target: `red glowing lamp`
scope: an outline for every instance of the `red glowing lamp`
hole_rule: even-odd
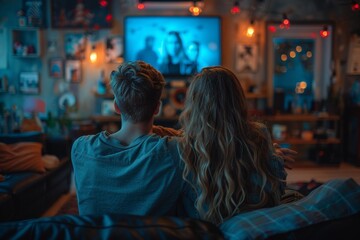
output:
[[[360,4],[358,2],[354,1],[352,3],[352,10],[355,11],[359,11],[360,9]]]
[[[108,5],[108,1],[106,0],[100,0],[99,3],[101,7],[106,7]]]
[[[329,34],[328,27],[326,26],[324,26],[322,30],[320,32],[320,36],[323,38],[325,38],[329,36]]]
[[[143,10],[145,7],[146,6],[142,3],[138,3],[137,6],[138,11],[139,10]]]

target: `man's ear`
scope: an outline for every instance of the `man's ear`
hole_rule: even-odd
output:
[[[162,101],[160,100],[157,105],[155,109],[154,114],[155,116],[159,116],[161,114],[162,110]]]
[[[115,111],[117,114],[121,114],[120,110],[115,100],[114,99],[114,103],[113,101]]]

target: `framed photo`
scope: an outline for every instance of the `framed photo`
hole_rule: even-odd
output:
[[[348,60],[347,73],[350,75],[360,75],[360,37],[356,36],[358,35],[354,35],[351,37],[349,49]]]
[[[103,100],[101,106],[101,114],[104,115],[114,115],[116,113],[115,110],[114,104],[114,100]]]
[[[19,25],[23,24],[28,26],[31,27],[44,27],[46,24],[46,1],[42,0],[23,0],[23,8],[26,19],[21,20],[25,22],[23,23],[19,23]]]
[[[65,37],[65,50],[66,58],[69,59],[81,59],[79,60],[85,59],[86,43],[86,37],[84,34],[78,33],[74,33],[76,34],[66,34]]]
[[[106,38],[106,46],[105,61],[108,63],[121,63],[123,60],[123,38],[120,36],[114,36]]]
[[[40,92],[40,82],[39,73],[37,72],[22,72],[21,74],[20,72],[19,85],[19,89],[20,93],[27,94],[39,94]]]
[[[79,60],[68,60],[66,61],[65,70],[65,79],[67,82],[76,83],[82,82],[81,81],[81,61]]]
[[[51,0],[51,24],[53,28],[86,28],[90,29],[99,28],[112,28],[112,17],[111,10],[112,0],[103,1],[87,0],[76,1],[72,0]]]
[[[53,78],[62,78],[63,76],[63,62],[61,58],[53,58],[49,60],[49,76]]]
[[[236,47],[236,51],[235,66],[237,71],[240,72],[254,72],[257,70],[258,52],[258,48],[256,44],[238,44]]]

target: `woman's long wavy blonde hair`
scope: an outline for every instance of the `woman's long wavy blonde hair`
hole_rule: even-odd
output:
[[[231,71],[221,66],[205,68],[193,78],[188,90],[184,110],[180,117],[180,123],[184,131],[184,138],[180,145],[182,158],[185,163],[184,176],[195,188],[198,193],[196,207],[200,214],[201,218],[218,224],[242,211],[255,209],[274,204],[279,201],[279,197],[264,190],[266,185],[270,184],[271,189],[279,189],[279,180],[270,171],[268,164],[271,144],[261,124],[248,120],[247,104],[245,96],[239,81]],[[259,186],[254,186],[250,180],[252,172],[260,177]],[[250,198],[250,193],[258,195],[259,201],[254,203]]]

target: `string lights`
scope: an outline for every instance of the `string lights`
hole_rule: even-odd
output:
[[[96,46],[95,43],[93,46],[92,44],[92,49],[90,55],[90,61],[91,63],[95,63],[97,61],[97,57]]]
[[[324,25],[322,30],[320,32],[320,36],[323,38],[327,38],[329,35],[328,26],[326,25]]]
[[[351,6],[352,10],[355,11],[360,11],[360,4],[356,1],[352,1]]]
[[[233,14],[236,14],[240,13],[240,6],[239,1],[234,1],[234,3],[230,11],[232,15]]]
[[[290,25],[290,20],[288,18],[286,13],[283,14],[283,19],[281,25],[280,23],[280,28],[283,29],[283,28],[288,29],[289,29]]]
[[[142,0],[139,0],[137,5],[137,9],[140,10],[146,9],[145,8],[145,6]]]
[[[202,12],[202,9],[198,6],[197,5],[197,0],[194,0],[193,3],[193,5],[189,7],[189,11],[193,16],[197,16],[201,14],[200,13]]]
[[[254,24],[254,20],[252,20],[251,19],[250,24],[247,29],[246,34],[247,37],[253,37],[254,33],[255,33]]]

